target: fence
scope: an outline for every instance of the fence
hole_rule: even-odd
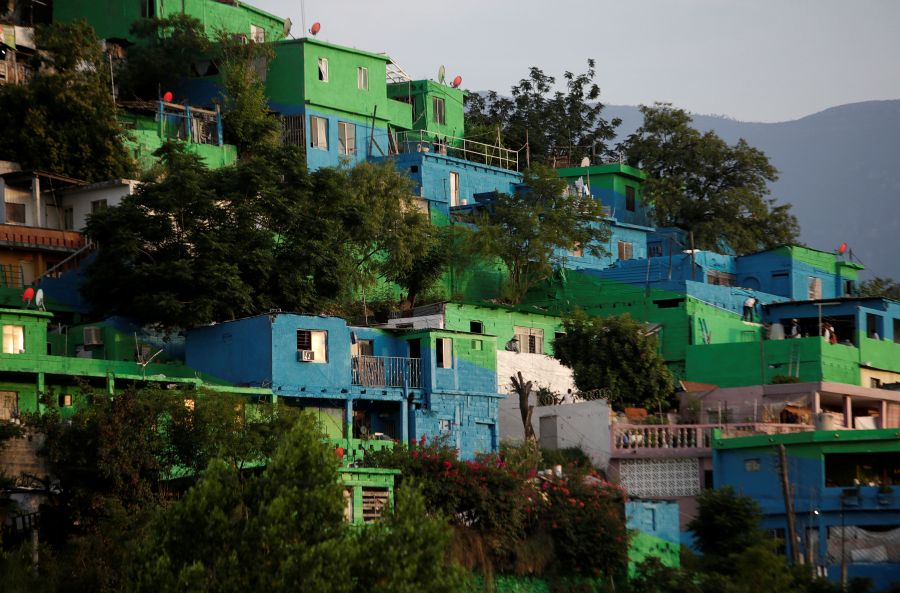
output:
[[[618,423],[612,427],[611,433],[613,453],[640,450],[685,449],[711,449],[712,429],[719,428],[724,438],[729,438],[759,434],[781,434],[814,430],[814,426],[795,424],[746,423],[741,424],[632,425]]]
[[[352,357],[352,385],[376,387],[401,387],[418,388],[422,387],[421,359],[415,358],[374,356],[361,355]]]

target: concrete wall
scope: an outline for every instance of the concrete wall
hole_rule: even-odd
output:
[[[675,501],[632,500],[625,503],[626,527],[633,531],[628,551],[629,573],[633,575],[637,566],[643,561],[649,558],[656,558],[665,566],[676,567],[680,565],[679,503]]]
[[[86,225],[88,216],[91,214],[92,202],[99,200],[106,200],[107,207],[117,206],[125,197],[134,193],[140,182],[135,180],[114,180],[77,188],[66,192],[62,200],[63,208],[73,208],[73,229],[81,231]]]
[[[240,384],[255,385],[272,384],[273,372],[271,343],[272,335],[271,321],[266,315],[196,328],[189,331],[186,340],[186,364],[203,372]]]
[[[541,354],[520,353],[502,350],[497,350],[497,381],[500,392],[505,393],[512,393],[511,377],[516,376],[516,372],[521,372],[525,381],[532,381],[536,390],[542,387],[547,388],[563,396],[568,396],[569,402],[576,389],[572,375],[572,370],[564,366],[555,358]]]

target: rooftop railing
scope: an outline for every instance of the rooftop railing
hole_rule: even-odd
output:
[[[422,388],[421,359],[414,358],[359,355],[352,357],[352,384],[361,386],[374,387],[399,387]]]
[[[644,453],[648,456],[664,456],[668,454],[705,452],[711,450],[712,434],[713,429],[720,429],[722,438],[729,438],[759,434],[782,434],[815,430],[815,426],[798,424],[745,423],[743,424],[695,424],[673,425],[616,424],[611,427],[612,450],[613,456],[632,455]]]
[[[443,135],[423,130],[413,130],[396,133],[396,141],[391,148],[393,154],[399,154],[421,152],[427,152],[449,156],[487,165],[518,171],[519,167],[519,156],[518,151],[498,146],[451,136]]]

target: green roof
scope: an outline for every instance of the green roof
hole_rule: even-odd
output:
[[[561,177],[566,178],[593,175],[598,175],[617,174],[634,178],[640,180],[646,180],[647,174],[641,170],[624,164],[616,163],[612,164],[595,165],[584,167],[574,167],[557,169],[557,174]]]
[[[309,44],[342,51],[381,60],[385,62],[390,61],[390,57],[382,53],[375,53],[350,47],[329,43],[309,37],[304,37],[297,39],[287,39],[276,41],[277,45],[299,44],[300,45]]]
[[[718,450],[729,449],[758,448],[782,444],[787,445],[823,443],[896,440],[900,443],[900,429],[848,430],[835,430],[831,431],[817,430],[784,434],[759,435],[731,438],[722,438],[720,432],[717,428],[713,434],[713,448]]]

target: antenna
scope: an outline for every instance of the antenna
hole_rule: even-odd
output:
[[[438,82],[442,84],[446,83],[445,82],[446,76],[446,70],[444,65],[443,64],[439,66],[438,75]]]
[[[39,288],[36,293],[35,298],[35,304],[38,310],[45,311],[44,300],[44,290]]]

